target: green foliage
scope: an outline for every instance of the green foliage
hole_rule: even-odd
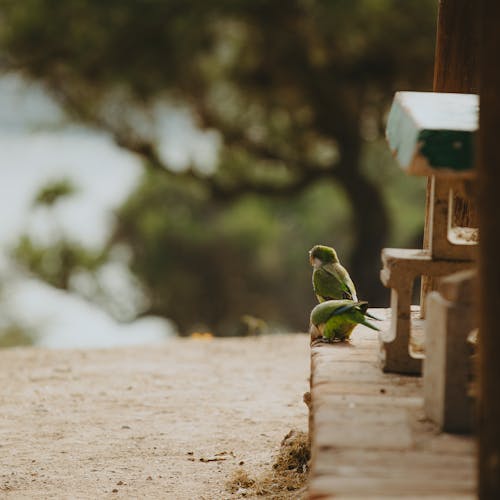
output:
[[[331,182],[316,183],[293,200],[270,199],[263,196],[247,195],[229,204],[213,202],[205,188],[197,183],[169,179],[157,172],[144,175],[142,183],[118,212],[114,242],[125,243],[131,250],[133,271],[140,279],[151,304],[150,312],[171,318],[179,325],[182,333],[206,327],[220,335],[235,334],[243,316],[248,314],[263,319],[268,323],[298,330],[306,328],[303,311],[314,304],[307,252],[314,244],[321,243],[334,246],[342,260],[349,254],[354,243],[346,194]],[[407,177],[385,153],[384,144],[371,143],[371,150],[365,155],[366,171],[383,190],[387,201],[394,209],[392,242],[408,247],[420,232],[423,219],[423,185],[421,180]]]
[[[123,136],[142,137],[133,108],[153,105],[166,98],[192,108],[201,126],[219,129],[227,146],[232,147],[243,138],[264,147],[249,152],[262,159],[264,150],[272,156],[304,161],[312,158],[316,162],[318,148],[327,143],[343,148],[356,146],[361,116],[367,109],[380,121],[394,90],[400,88],[430,86],[431,81],[436,8],[435,0],[291,0],[285,5],[275,0],[170,0],[161,2],[101,0],[26,0],[26,2],[0,2],[0,44],[4,65],[44,83],[69,112],[76,116],[117,133],[123,146],[133,148],[132,139],[127,142]]]
[[[64,240],[57,241],[49,245],[43,246],[37,244],[27,235],[23,235],[13,249],[11,253],[15,260],[26,268],[35,275],[55,287],[67,290],[70,288],[70,280],[72,275],[79,270],[83,269],[93,271],[97,270],[105,261],[106,257],[104,251],[95,251],[89,250],[77,243]]]
[[[311,285],[311,272],[306,251],[335,227],[348,227],[348,212],[343,194],[331,182],[315,186],[293,201],[269,199],[251,195],[240,198],[228,206],[215,203],[197,185],[166,179],[160,173],[145,175],[142,184],[118,213],[116,233],[113,241],[127,244],[132,250],[132,271],[139,276],[152,304],[150,312],[166,316],[178,323],[183,333],[200,328],[209,328],[219,335],[235,334],[243,315],[249,315],[265,319],[268,323],[298,329],[306,328],[303,308],[314,301]],[[345,231],[343,236],[337,236],[336,244],[340,254],[346,254],[350,244],[349,232]]]
[[[222,334],[233,333],[241,315],[247,314],[294,328],[304,328],[304,313],[313,303],[306,252],[316,242],[334,246],[353,277],[361,297],[380,304],[386,294],[378,280],[380,247],[389,244],[412,245],[421,229],[423,216],[423,188],[421,180],[405,178],[391,160],[381,140],[385,114],[395,89],[431,89],[436,0],[246,0],[167,0],[163,1],[27,0],[23,2],[0,2],[0,48],[3,65],[45,85],[71,116],[110,132],[119,145],[141,156],[150,172],[120,211],[113,241],[127,244],[132,252],[132,269],[145,286],[153,312],[175,319],[184,331],[200,322]],[[159,155],[154,117],[160,103],[189,107],[198,127],[218,131],[222,143],[214,174],[202,173],[196,164],[177,172]],[[34,247],[25,241],[18,250],[30,267],[53,283],[67,284],[69,269],[85,258],[74,250],[52,249],[62,277],[45,265]]]
[[[25,346],[32,345],[36,339],[37,334],[34,328],[28,323],[30,319],[18,320],[10,309],[9,301],[5,299],[8,292],[6,282],[0,283],[0,349],[21,346]]]
[[[51,207],[63,198],[70,197],[76,193],[76,188],[72,182],[68,179],[63,179],[51,182],[50,182],[41,188],[34,199],[34,206],[42,206]]]
[[[34,333],[30,330],[25,328],[21,325],[14,322],[8,323],[10,324],[0,326],[0,349],[5,348],[23,346],[28,346],[34,344]]]
[[[64,236],[56,225],[57,232],[60,233],[58,239],[47,245],[41,245],[33,241],[28,234],[22,234],[17,243],[11,250],[11,256],[33,274],[55,287],[66,290],[70,289],[70,282],[72,275],[82,269],[94,272],[106,261],[106,250],[90,250],[78,243],[70,241]],[[58,179],[50,182],[40,188],[33,201],[33,208],[42,206],[52,209],[61,200],[77,193],[77,187],[68,179]]]

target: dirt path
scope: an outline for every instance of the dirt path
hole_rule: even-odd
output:
[[[62,499],[130,498],[165,499],[217,499],[233,498],[224,485],[240,464],[252,475],[269,469],[282,437],[292,428],[307,430],[307,409],[302,401],[302,394],[308,389],[309,361],[307,335],[279,335],[258,338],[224,339],[209,341],[173,340],[160,347],[146,347],[88,351],[51,351],[32,348],[0,351],[0,498],[17,499],[57,498]]]

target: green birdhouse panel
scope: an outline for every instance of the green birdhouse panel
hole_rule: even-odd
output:
[[[476,133],[478,129],[479,95],[471,94],[438,93],[428,92],[397,92],[393,101],[387,124],[386,135],[391,150],[402,167],[411,175],[431,175],[470,178],[475,176],[474,163],[475,157],[474,150]]]

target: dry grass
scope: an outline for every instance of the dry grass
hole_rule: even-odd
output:
[[[233,474],[231,479],[227,484],[227,488],[231,493],[236,494],[240,494],[245,497],[246,492],[255,485],[255,480],[251,478],[245,470],[241,468],[236,470]]]
[[[228,491],[240,497],[264,497],[272,500],[291,499],[300,499],[304,498],[308,473],[308,463],[310,456],[308,437],[305,432],[292,430],[283,438],[276,460],[270,471],[259,477],[253,478],[242,468],[235,471],[232,478],[227,484]]]

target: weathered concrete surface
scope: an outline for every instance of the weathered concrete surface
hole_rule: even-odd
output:
[[[382,262],[383,268],[380,274],[382,283],[391,290],[391,312],[392,320],[389,326],[384,328],[381,334],[381,355],[384,371],[389,372],[416,375],[422,373],[422,365],[423,353],[414,352],[410,356],[412,331],[418,324],[414,317],[411,303],[412,299],[414,281],[419,276],[434,278],[445,276],[455,272],[471,269],[475,265],[473,261],[436,259],[427,250],[384,248],[382,252]]]
[[[422,378],[383,373],[378,366],[378,336],[367,328],[360,326],[355,329],[351,344],[316,345],[311,348],[311,393],[312,415],[311,422],[312,458],[309,493],[311,499],[342,499],[433,498],[438,499],[475,498],[475,476],[474,443],[472,438],[441,433],[424,416]]]

